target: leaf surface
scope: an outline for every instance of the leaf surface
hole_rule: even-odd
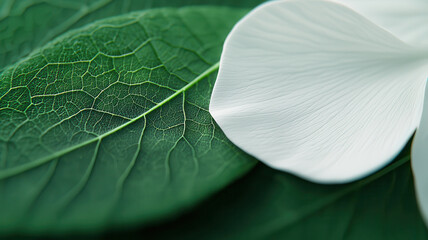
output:
[[[6,66],[15,62],[32,51],[32,50],[45,44],[49,41],[68,30],[83,26],[96,20],[133,11],[161,7],[177,7],[193,5],[220,5],[238,7],[253,7],[264,1],[262,0],[162,0],[52,0],[36,0],[32,1],[24,0],[5,0],[0,2],[0,71]]]
[[[232,145],[215,124],[207,109],[223,41],[233,25],[246,11],[210,7],[201,8],[165,9],[137,12],[94,23],[84,28],[69,32],[3,72],[0,80],[0,233],[26,232],[35,233],[100,230],[112,226],[146,223],[176,214],[193,205],[244,173],[254,165],[255,161]]]
[[[272,239],[311,239],[318,240],[329,239],[334,240],[383,239],[387,240],[416,239],[428,239],[428,233],[422,220],[415,200],[413,182],[409,161],[409,147],[406,151],[389,166],[369,177],[354,183],[343,185],[321,185],[308,182],[294,176],[274,170],[260,164],[245,177],[230,186],[216,196],[200,206],[197,210],[171,223],[141,232],[137,236],[150,236],[150,239],[169,239],[175,236],[181,236],[181,239],[243,239],[247,240]]]

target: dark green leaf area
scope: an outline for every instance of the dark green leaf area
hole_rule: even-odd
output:
[[[127,13],[132,11],[162,7],[178,7],[194,5],[218,5],[251,8],[265,0],[48,0],[36,0],[32,1],[26,0],[1,0],[0,5],[0,71],[9,64],[13,64],[36,48],[42,46],[59,35],[68,31],[68,30],[83,26],[96,20]]]
[[[201,7],[200,8],[164,9],[137,12],[97,22],[84,28],[69,32],[4,71],[0,77],[0,233],[52,233],[102,230],[112,226],[124,226],[149,223],[184,211],[243,174],[256,162],[229,142],[208,113],[208,104],[224,39],[234,24],[246,12],[227,8]]]
[[[406,157],[396,162],[372,176],[354,183],[343,185],[321,185],[310,183],[285,173],[278,172],[260,164],[245,177],[233,184],[186,216],[168,224],[140,232],[139,236],[150,236],[150,239],[171,239],[175,236],[179,236],[183,239],[236,239],[248,240],[273,239],[350,240],[385,240],[428,239],[428,233],[419,212],[415,199],[412,175],[408,158]]]

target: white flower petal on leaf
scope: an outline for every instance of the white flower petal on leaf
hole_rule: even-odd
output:
[[[225,43],[216,84],[211,98],[210,113],[231,141],[245,151],[271,167],[292,173],[309,180],[322,183],[342,183],[355,180],[374,172],[388,163],[398,154],[412,135],[420,120],[423,102],[427,65],[423,58],[427,53],[406,44],[385,30],[355,12],[340,4],[318,0],[271,1],[258,7],[241,20],[230,33]]]
[[[422,214],[426,223],[428,223],[428,95],[428,86],[427,86],[425,99],[424,108],[420,124],[417,130],[414,138],[412,144],[411,161],[412,169],[414,177],[415,184],[415,188],[418,201]]]

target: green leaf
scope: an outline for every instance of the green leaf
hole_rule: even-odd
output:
[[[252,8],[264,0],[153,0],[75,0],[51,0],[47,1],[37,0],[33,1],[23,0],[1,0],[0,5],[0,43],[0,71],[6,66],[15,62],[36,48],[42,46],[55,37],[69,30],[92,22],[96,20],[133,11],[159,7],[175,6],[173,7],[192,5],[220,5]]]
[[[0,233],[7,234],[17,232],[38,233],[100,230],[113,226],[126,226],[157,221],[183,211],[243,174],[253,166],[255,161],[230,143],[209,115],[207,108],[224,39],[236,21],[240,19],[246,11],[211,7],[164,9],[133,13],[97,22],[79,30],[71,31],[4,71],[0,78]]]
[[[314,184],[282,172],[276,171],[260,164],[245,177],[232,185],[188,215],[168,224],[147,230],[139,234],[150,239],[170,239],[177,235],[184,239],[246,239],[290,239],[339,240],[382,239],[386,240],[419,239],[428,239],[428,232],[418,210],[414,194],[414,186],[407,151],[392,164],[371,176],[354,183],[343,185],[324,185]]]

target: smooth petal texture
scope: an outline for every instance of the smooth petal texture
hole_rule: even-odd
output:
[[[383,27],[405,42],[428,45],[428,30],[427,26],[428,18],[428,1],[424,0],[339,0],[343,3],[369,19],[375,23]]]
[[[273,1],[258,7],[237,24],[226,40],[220,64],[220,69],[210,104],[210,112],[231,141],[271,167],[293,173],[311,181],[325,183],[342,183],[352,181],[367,175],[387,164],[398,154],[413,133],[420,120],[423,102],[427,65],[422,59],[424,54],[421,50],[410,47],[370,21],[343,5],[325,1],[310,0],[306,1]]]
[[[421,121],[414,138],[412,143],[411,162],[415,183],[416,194],[423,218],[428,225],[428,95],[427,97],[428,89],[427,85],[424,108]]]

